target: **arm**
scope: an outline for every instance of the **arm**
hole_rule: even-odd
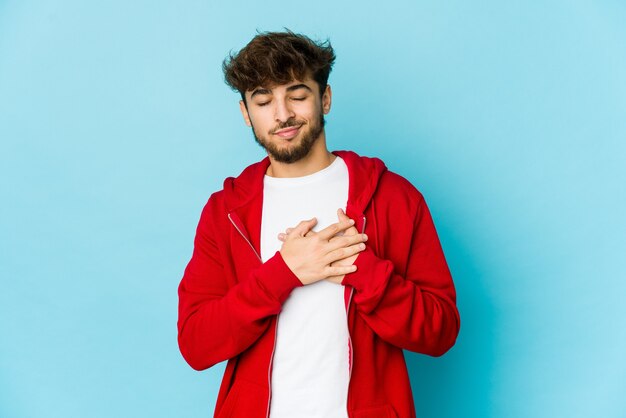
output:
[[[402,275],[395,271],[392,261],[379,258],[369,246],[356,257],[357,271],[346,275],[342,283],[353,286],[355,290],[354,300],[358,312],[377,335],[388,342],[401,348],[434,356],[441,356],[454,344],[460,327],[460,320],[456,304],[456,296],[453,282],[442,251],[430,213],[423,199],[420,195],[411,225],[411,236],[406,274]],[[396,245],[401,240],[395,241],[392,236],[386,245]],[[399,219],[406,218],[406,214]]]
[[[220,216],[220,210],[211,210],[212,203],[210,199],[204,209],[197,229],[193,254],[179,286],[179,306],[178,339],[182,355],[192,367],[198,370],[206,369],[219,362],[234,357],[252,345],[266,330],[271,316],[278,314],[283,304],[293,289],[322,279],[328,276],[342,275],[355,270],[356,266],[329,266],[334,261],[362,250],[357,245],[365,239],[360,235],[329,242],[331,236],[352,226],[351,222],[339,222],[309,236],[304,237],[316,221],[302,221],[295,229],[293,234],[271,258],[259,266],[251,270],[247,278],[239,279],[237,284],[229,287],[221,260],[213,220]]]
[[[286,265],[279,252],[260,266],[251,270],[249,277],[229,288],[216,243],[213,221],[215,215],[210,212],[211,200],[202,213],[196,232],[192,257],[186,268],[178,289],[179,299],[178,340],[180,351],[187,362],[196,370],[203,370],[217,363],[234,357],[254,343],[263,333],[269,325],[270,317],[280,312],[283,303],[294,288],[303,285]]]

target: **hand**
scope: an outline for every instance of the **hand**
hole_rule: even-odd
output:
[[[350,256],[343,259],[338,260],[332,263],[331,262],[331,266],[348,266],[353,265],[355,261],[358,256],[358,253],[355,254]],[[352,226],[343,232],[343,236],[350,236],[357,235],[358,231],[356,227]],[[335,276],[328,277],[327,280],[339,284],[341,284],[345,275],[344,273],[343,275]],[[340,223],[342,221],[350,220],[350,219],[341,208],[337,212]],[[337,239],[332,237],[331,242],[333,239]]]
[[[331,266],[335,262],[352,256],[365,249],[364,241],[368,238],[363,234],[342,235],[343,232],[351,228],[355,222],[347,218],[331,225],[319,232],[315,232],[311,230],[318,221],[314,218],[301,222],[294,228],[288,228],[287,234],[279,234],[279,238],[283,243],[280,252],[286,264],[304,285],[310,284],[329,277],[342,277],[346,274],[355,271],[357,267],[352,264]]]

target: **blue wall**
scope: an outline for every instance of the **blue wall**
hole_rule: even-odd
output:
[[[176,345],[176,288],[191,251],[194,231],[202,205],[223,179],[264,156],[239,115],[237,96],[223,84],[220,63],[229,50],[239,50],[258,30],[280,30],[283,26],[320,38],[330,37],[339,58],[330,79],[335,97],[327,127],[329,146],[381,157],[391,169],[410,179],[427,197],[457,286],[462,328],[457,345],[444,357],[435,359],[407,352],[419,417],[432,417],[593,417],[626,417],[626,279],[626,169],[626,5],[619,1],[481,2],[448,1],[320,2],[304,4],[282,1],[235,3],[216,2],[112,1],[107,2],[0,0],[0,417],[206,417],[211,415],[224,364],[199,374],[184,364]]]

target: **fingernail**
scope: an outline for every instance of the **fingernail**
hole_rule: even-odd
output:
[[[354,224],[355,223],[354,219],[350,219],[349,222],[350,224]]]
[[[365,234],[362,234],[364,240],[367,240],[368,238],[369,237]]]

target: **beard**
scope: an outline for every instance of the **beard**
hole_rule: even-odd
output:
[[[300,132],[301,136],[299,144],[292,146],[281,148],[271,141],[266,137],[258,135],[252,125],[252,132],[256,142],[277,162],[291,164],[305,157],[310,151],[318,138],[323,131],[325,123],[323,112],[320,112],[320,116],[314,122],[306,131]],[[294,118],[290,118],[285,123],[278,126],[275,130],[287,128],[288,127],[302,125],[301,129],[305,127],[302,121],[299,121]],[[298,140],[295,136],[291,141]]]

